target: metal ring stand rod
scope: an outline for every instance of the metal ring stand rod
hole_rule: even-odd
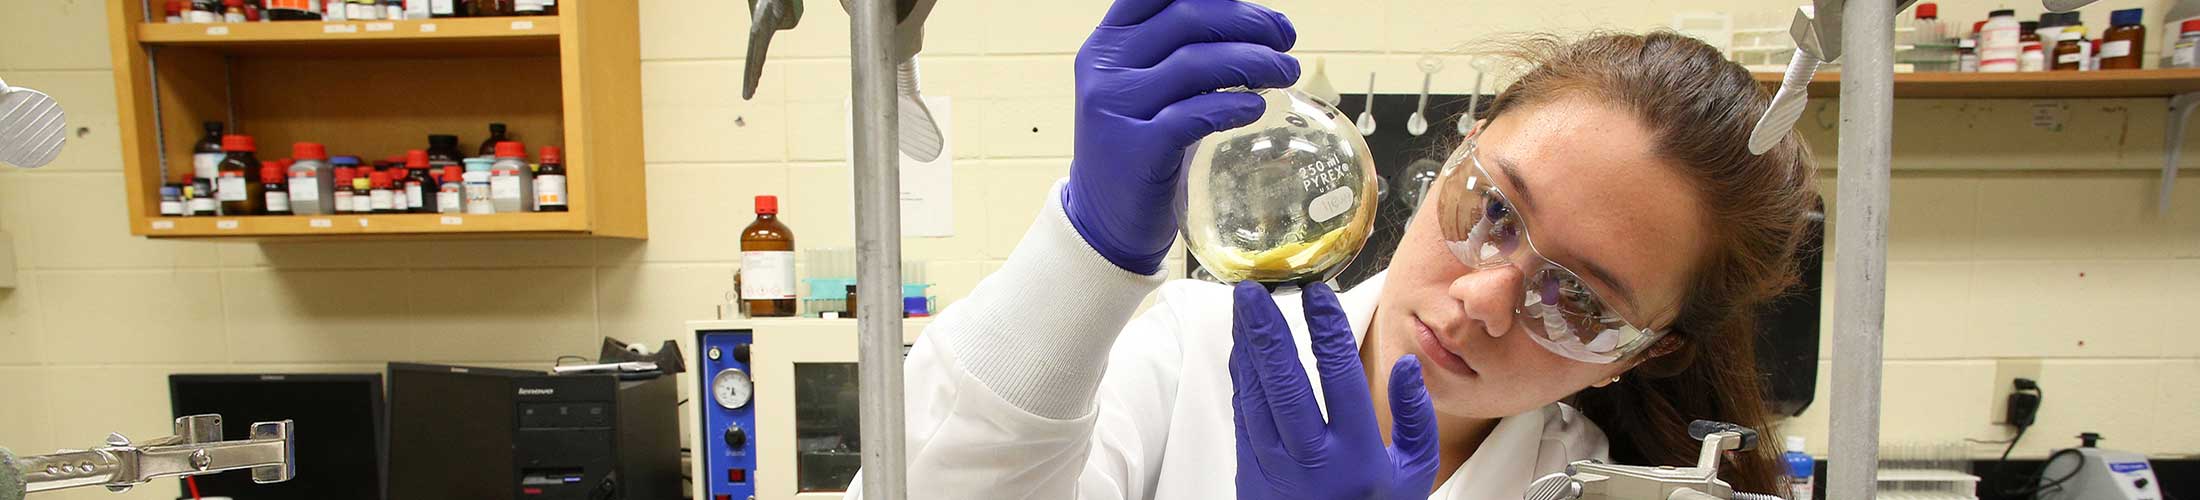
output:
[[[854,180],[858,274],[859,371],[863,498],[870,500],[906,500],[905,407],[903,403],[903,351],[900,244],[898,118],[894,56],[895,4],[890,0],[851,0],[852,84],[854,132]]]
[[[1893,123],[1893,23],[1897,6],[1895,1],[1851,0],[1841,8],[1842,68],[1838,157],[1838,211],[1835,223],[1835,281],[1838,289],[1835,305],[1831,399],[1828,498],[1864,499],[1875,498],[1880,413],[1885,302],[1887,226],[1890,206],[1891,139]]]

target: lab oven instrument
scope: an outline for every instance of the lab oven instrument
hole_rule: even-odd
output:
[[[695,370],[681,376],[684,395],[691,402],[682,412],[685,440],[695,452],[690,467],[692,497],[701,500],[838,500],[861,465],[858,390],[857,380],[858,332],[856,319],[773,318],[688,322],[688,337],[680,343]],[[926,318],[904,319],[903,353],[929,323]]]

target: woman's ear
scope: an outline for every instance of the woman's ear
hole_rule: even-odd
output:
[[[1681,349],[1685,341],[1676,336],[1667,335],[1656,340],[1647,352],[1647,358],[1656,358],[1665,356],[1673,353]]]

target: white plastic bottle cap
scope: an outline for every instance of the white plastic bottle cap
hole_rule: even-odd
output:
[[[1792,435],[1786,436],[1785,441],[1786,451],[1793,452],[1804,452],[1806,443],[1805,437]]]

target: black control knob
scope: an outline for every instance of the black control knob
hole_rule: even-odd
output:
[[[723,437],[725,442],[729,448],[738,450],[745,448],[747,437],[745,432],[740,428],[738,424],[729,424],[725,431]]]
[[[2139,478],[2134,481],[2134,485],[2139,489],[2143,490],[2149,485],[2149,481],[2144,478]]]
[[[750,363],[750,344],[744,343],[735,345],[733,352],[733,357],[738,362],[745,365]]]

